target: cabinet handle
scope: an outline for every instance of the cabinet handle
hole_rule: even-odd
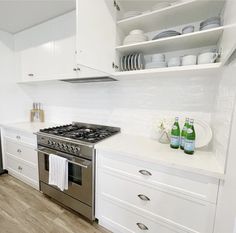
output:
[[[20,136],[16,136],[16,140],[17,138],[18,140],[22,138]]]
[[[17,152],[20,153],[22,152],[21,149],[18,149]]]
[[[144,170],[140,170],[139,173],[145,176],[151,176],[153,174],[149,172],[150,171]]]
[[[143,201],[150,201],[150,198],[142,194],[139,194],[138,197]]]
[[[18,170],[22,170],[23,168],[20,166],[18,166]]]
[[[136,223],[136,225],[140,228],[138,229],[144,230],[148,230],[148,227],[141,223]]]
[[[33,77],[35,75],[31,73],[27,75],[30,77]]]
[[[78,72],[76,71],[80,71],[80,70],[79,66],[78,68],[73,68],[73,71]]]

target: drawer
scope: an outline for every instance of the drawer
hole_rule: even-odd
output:
[[[8,154],[6,154],[6,162],[7,168],[10,172],[12,171],[18,173],[23,176],[28,178],[28,179],[33,181],[38,182],[38,167],[35,165],[33,165],[31,166],[20,160],[15,158],[12,156]]]
[[[138,211],[137,213],[128,210],[120,206],[108,201],[103,201],[102,200],[101,205],[103,209],[103,213],[99,219],[99,224],[100,224],[105,227],[110,229],[112,232],[117,233],[140,233],[144,232],[151,233],[186,233],[188,232],[177,229],[172,228],[171,226],[153,221],[143,216],[139,215]]]
[[[218,190],[218,186],[219,180],[214,178],[183,171],[159,165],[141,161],[131,158],[127,156],[116,154],[103,151],[97,151],[97,160],[98,158],[97,166],[115,173],[119,173],[138,181],[142,181],[144,184],[148,184],[160,187],[180,193],[184,195],[189,196],[214,203],[216,203]]]
[[[18,141],[18,142],[27,144],[32,145],[36,147],[37,145],[37,140],[36,135],[28,133],[6,128],[4,131],[4,136],[13,140]]]
[[[102,197],[105,197],[114,201],[120,201],[131,208],[136,208],[138,212],[142,211],[154,216],[171,224],[176,226],[180,225],[185,227],[186,229],[190,229],[194,232],[212,232],[214,219],[215,205],[208,202],[185,197],[156,188],[154,188],[138,183],[131,179],[129,180],[125,177],[110,174],[109,172],[103,171],[98,171],[100,175],[100,185]]]
[[[33,148],[27,146],[23,146],[22,144],[6,139],[5,142],[5,149],[6,153],[13,155],[18,158],[30,163],[37,165],[38,164],[38,160],[37,153]]]

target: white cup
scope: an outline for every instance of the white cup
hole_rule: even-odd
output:
[[[164,62],[165,60],[165,54],[155,54],[153,55],[152,56],[152,61],[155,62]]]
[[[185,55],[184,57],[183,55],[182,62],[182,66],[195,65],[197,64],[197,56],[195,55]]]
[[[198,64],[205,64],[214,63],[218,57],[219,55],[218,53],[210,52],[205,52],[201,54],[198,57]]]
[[[168,67],[173,67],[182,65],[181,64],[181,57],[172,57],[174,58],[170,58],[168,62]]]

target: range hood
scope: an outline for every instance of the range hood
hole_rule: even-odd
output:
[[[59,81],[61,81],[71,83],[85,83],[100,82],[119,81],[115,79],[107,76],[105,76],[103,77],[87,78],[70,79],[64,79]]]

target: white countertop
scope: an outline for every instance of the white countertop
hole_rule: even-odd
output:
[[[222,179],[224,178],[224,170],[220,166],[213,152],[201,151],[199,150],[194,153],[194,155],[186,155],[181,149],[175,150],[170,148],[169,144],[162,144],[155,140],[146,138],[144,137],[128,135],[120,133],[95,145],[95,149],[119,153],[120,157],[121,155],[128,156],[144,161],[158,164],[199,174]]]
[[[40,129],[52,127],[59,125],[55,123],[45,122],[16,122],[18,123],[13,123],[0,125],[4,128],[10,128],[26,132],[31,133],[35,133],[39,131]]]

